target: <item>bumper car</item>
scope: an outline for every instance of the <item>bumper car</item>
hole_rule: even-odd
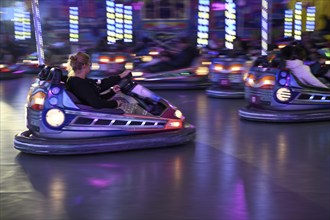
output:
[[[208,77],[209,68],[208,65],[209,65],[202,57],[198,57],[194,59],[189,67],[164,71],[156,72],[147,72],[141,71],[139,67],[132,70],[133,79],[140,84],[141,84],[150,89],[203,89],[207,88],[210,84]]]
[[[212,63],[210,66],[210,70],[209,77],[212,84],[208,89],[207,87],[206,93],[209,97],[222,98],[244,98],[244,82],[243,78],[245,74],[249,69],[252,65],[252,60],[247,58],[233,57],[223,56],[225,57],[220,57],[212,59]]]
[[[35,81],[30,88],[26,106],[26,112],[27,130],[20,133],[15,136],[14,147],[20,151],[33,154],[64,155],[97,153],[152,148],[166,147],[170,146],[183,144],[193,140],[195,136],[195,128],[186,121],[180,110],[164,99],[142,86],[131,80],[131,78],[125,78],[120,82],[121,90],[141,107],[151,113],[147,115],[132,114],[126,113],[120,109],[95,109],[89,106],[82,105],[76,97],[66,89],[65,84],[61,81],[62,73],[61,69],[45,67],[40,73]]]
[[[317,121],[330,120],[330,89],[308,86],[301,83],[288,69],[282,68],[271,68],[259,66],[255,66],[250,69],[245,80],[245,98],[248,103],[246,107],[241,108],[239,111],[239,116],[243,119],[255,121],[274,122],[294,122]]]
[[[5,64],[0,64],[0,80],[15,79],[19,78],[23,75],[20,74],[22,73],[16,72],[16,68],[13,66],[12,66]]]
[[[112,75],[116,75],[122,72],[127,69],[129,70],[133,68],[133,62],[130,54],[126,52],[101,52],[97,53],[93,53],[91,56],[92,64],[91,68],[91,72],[89,76],[90,78],[101,79]]]

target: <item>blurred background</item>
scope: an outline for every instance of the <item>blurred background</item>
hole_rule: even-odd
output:
[[[267,45],[264,50],[271,49],[275,42],[286,37],[292,37],[299,41],[306,32],[314,38],[321,38],[329,40],[328,28],[330,24],[329,20],[330,0],[222,0],[147,0],[143,1],[133,0],[39,0],[44,46],[52,52],[45,55],[47,60],[53,60],[57,54],[69,54],[79,50],[100,49],[103,45],[122,44],[129,48],[146,39],[150,39],[163,42],[170,43],[172,39],[181,36],[189,36],[196,45],[202,47],[209,44],[209,40],[225,40],[225,46],[231,50],[234,38],[239,38],[247,42],[249,46],[256,50],[261,50],[263,39]],[[1,54],[0,59],[1,63],[14,63],[21,57],[36,51],[31,0],[1,0],[0,11],[1,18],[0,29]]]

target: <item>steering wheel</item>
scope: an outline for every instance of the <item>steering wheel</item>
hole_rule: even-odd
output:
[[[122,92],[126,94],[130,93],[133,88],[135,87],[136,83],[137,82],[132,81],[132,73],[130,73],[123,78],[121,80],[118,84],[120,87]]]

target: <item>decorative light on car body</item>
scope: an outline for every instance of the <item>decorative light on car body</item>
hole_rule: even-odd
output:
[[[125,62],[125,57],[121,56],[117,57],[115,57],[115,62],[117,63],[121,63]]]
[[[220,64],[215,64],[214,66],[214,70],[217,71],[222,71],[224,68],[224,66]]]
[[[240,65],[236,65],[234,66],[233,66],[230,68],[232,72],[233,71],[237,71],[241,70],[242,66]]]
[[[166,129],[177,129],[182,128],[182,122],[177,120],[169,120],[166,125],[165,128]]]
[[[64,123],[65,119],[65,114],[59,109],[53,108],[55,109],[50,109],[46,114],[46,121],[50,126],[54,127],[58,127],[62,125]]]
[[[141,72],[133,71],[132,74],[133,77],[138,77],[143,75],[143,72]]]
[[[195,72],[197,74],[195,75],[202,76],[208,75],[209,71],[209,68],[204,66],[199,66],[196,70]]]
[[[179,118],[180,119],[181,119],[183,115],[181,111],[180,110],[176,110],[174,113],[175,117]]]
[[[109,63],[110,62],[110,58],[106,56],[100,56],[99,58],[99,62],[102,63]]]
[[[130,70],[131,70],[135,67],[134,66],[132,62],[127,62],[125,65],[125,69]]]
[[[28,106],[32,108],[34,110],[42,110],[44,107],[44,105],[46,94],[43,92],[40,91],[30,96],[29,101],[29,102]]]
[[[326,60],[325,63],[326,65],[330,65],[330,60]]]
[[[142,56],[142,59],[141,57],[142,62],[148,62],[152,61],[153,57],[152,59],[152,56]]]
[[[159,52],[157,51],[151,51],[150,50],[149,55],[154,56],[159,55]]]
[[[93,70],[99,70],[100,69],[100,65],[97,63],[92,63],[91,68]]]
[[[279,89],[276,92],[276,98],[280,101],[284,102],[288,101],[291,97],[291,92],[288,88],[284,87]]]
[[[202,65],[207,66],[211,65],[213,63],[210,61],[202,61]]]
[[[38,60],[26,60],[28,59],[24,60],[23,59],[22,63],[27,64],[31,64],[34,65],[32,64],[37,65],[38,64]]]

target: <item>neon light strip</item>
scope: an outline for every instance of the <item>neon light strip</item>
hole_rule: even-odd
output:
[[[293,21],[293,11],[290,9],[286,10],[285,9],[285,13],[284,30],[284,37],[292,37],[292,33]]]
[[[233,49],[233,42],[236,37],[236,5],[233,0],[226,0],[225,3],[225,44],[226,48],[231,49]]]
[[[268,50],[268,1],[266,0],[262,0],[262,8],[261,13],[262,11],[261,18],[261,53],[262,55],[266,55]]]
[[[307,13],[306,18],[306,31],[314,31],[315,29],[315,21],[316,7],[314,6],[310,6],[312,7],[307,7],[306,12]]]
[[[70,16],[69,23],[70,28],[69,26],[70,38],[69,36],[70,42],[78,42],[79,40],[79,12],[78,7],[69,7],[69,18]]]
[[[30,22],[31,24],[30,17],[30,13],[25,11],[24,10],[23,6],[17,5],[14,10],[14,27],[15,39],[18,40],[23,40],[31,38],[31,27]]]
[[[35,33],[36,43],[38,58],[39,65],[44,65],[44,54],[43,43],[42,34],[41,21],[39,9],[39,5],[38,0],[33,0],[32,3],[33,18],[34,22]]]
[[[107,0],[106,3],[106,8],[107,26],[107,38],[108,44],[112,44],[116,42],[116,38],[115,23],[115,4],[113,0]]]
[[[133,21],[132,14],[132,6],[126,6],[128,5],[124,6],[124,41],[127,42],[132,42],[133,40],[133,24],[132,19]]]
[[[124,32],[123,17],[123,4],[115,4],[115,25],[116,39],[123,39],[124,37]]]
[[[301,40],[302,23],[302,2],[296,2],[295,6],[294,17],[295,18],[294,25],[294,39],[297,40]]]
[[[210,1],[208,0],[199,0],[198,5],[198,16],[197,35],[197,46],[203,47],[204,46],[208,45],[208,41],[209,21],[209,17],[210,5]]]

